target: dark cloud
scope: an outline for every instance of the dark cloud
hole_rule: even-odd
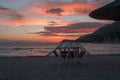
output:
[[[46,13],[49,14],[53,14],[58,16],[62,16],[62,14],[61,14],[64,10],[60,8],[54,8],[46,10]]]
[[[24,19],[25,17],[25,16],[17,12],[16,12],[12,14],[11,15],[11,19],[20,20]]]
[[[46,32],[47,31],[59,33],[80,33],[81,29],[83,33],[84,32],[86,32],[83,30],[94,28],[98,28],[104,25],[104,23],[92,22],[85,22],[81,23],[76,23],[69,25],[65,26],[53,27],[45,27]]]
[[[47,31],[40,31],[38,32],[30,32],[27,34],[45,34],[46,33],[47,34],[51,34],[51,32]]]
[[[6,18],[6,16],[10,16],[8,17],[7,18],[7,19],[11,19],[12,21],[12,19],[19,20],[24,18],[25,16],[18,12],[9,8],[1,7],[0,5],[0,16],[4,16]]]
[[[99,28],[104,25],[106,25],[104,23],[92,22],[85,22],[81,23],[77,23],[65,26],[53,27],[44,27],[45,29],[45,31],[41,31],[30,33],[28,34],[35,34],[43,36],[59,36],[57,37],[61,36],[74,37],[79,37],[79,36],[87,34],[94,31],[98,28]]]
[[[0,10],[8,10],[10,9],[6,8],[0,6]]]
[[[54,21],[50,21],[49,20],[48,25],[59,25]]]
[[[80,9],[82,8],[77,8],[73,9],[76,10],[74,11],[80,14],[89,14],[92,10],[88,8],[87,10],[87,8],[82,10]]]
[[[57,37],[55,36],[60,37],[77,37],[81,35],[79,34],[64,34],[52,32],[42,31],[38,31],[40,32],[36,32],[28,33],[29,34],[36,34],[41,36],[45,36],[52,37],[50,36],[55,37]]]

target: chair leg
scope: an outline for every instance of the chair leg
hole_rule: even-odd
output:
[[[87,63],[84,57],[81,58],[81,59],[83,63],[87,64]]]
[[[62,60],[59,56],[58,61],[58,65],[60,68],[62,61],[60,60]]]

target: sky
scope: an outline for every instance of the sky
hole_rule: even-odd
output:
[[[81,36],[92,33],[93,32],[99,28],[111,22],[112,21],[97,20],[92,18],[88,16],[90,12],[113,1],[115,0],[0,0],[0,40],[6,40],[19,41],[38,42],[59,42],[63,40],[64,39],[68,39],[73,40]]]

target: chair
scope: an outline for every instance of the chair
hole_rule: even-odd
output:
[[[78,56],[79,58],[83,57],[86,52],[86,50],[81,50],[79,54],[78,52]]]
[[[49,55],[51,55],[53,53],[57,58],[58,64],[61,65],[63,63],[68,63],[71,64],[74,60],[74,63],[76,63],[81,59],[82,59],[86,52],[85,48],[83,48],[81,44],[77,42],[71,42],[65,43],[63,42],[59,44],[58,47],[56,47],[53,51],[48,54]]]
[[[77,63],[79,64],[81,60],[86,64],[87,64],[86,61],[85,61],[83,56],[85,55],[86,51],[87,50],[81,50],[79,54],[78,52],[78,57],[77,55],[78,59]],[[80,59],[80,60],[79,61],[79,59]]]

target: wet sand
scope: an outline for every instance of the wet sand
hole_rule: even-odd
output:
[[[86,63],[83,62],[80,64],[79,65],[73,64],[71,66],[65,65],[63,65],[59,67],[57,64],[56,58],[54,57],[0,57],[0,80],[120,80],[120,56],[114,56],[116,55],[110,56],[111,55],[104,56],[100,55],[102,56],[84,56],[85,61]]]

